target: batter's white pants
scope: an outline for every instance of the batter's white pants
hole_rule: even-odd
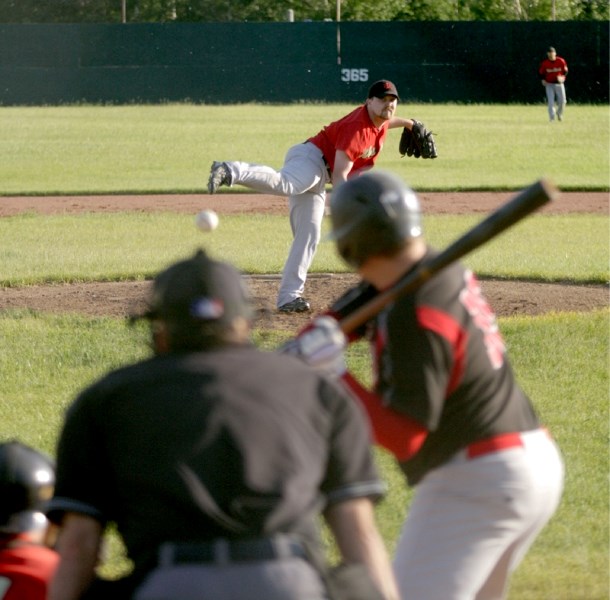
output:
[[[562,119],[564,108],[567,102],[564,84],[560,83],[553,84],[548,82],[545,87],[546,93],[549,118],[552,121],[555,117],[555,101],[557,104],[556,112],[558,119]]]
[[[230,171],[233,184],[240,184],[260,192],[288,197],[289,204],[290,224],[293,236],[293,241],[283,271],[277,301],[279,307],[303,295],[307,275],[320,240],[326,194],[325,187],[330,178],[320,150],[314,145],[308,142],[295,145],[288,150],[282,167],[279,171],[267,166],[235,161],[225,163]]]
[[[560,501],[564,477],[563,462],[556,446],[543,429],[522,434],[524,447],[511,448],[471,459],[463,452],[458,453],[451,461],[429,473],[418,485],[397,545],[394,561],[394,567],[403,600],[499,600],[505,597],[509,577],[522,559],[538,534],[554,513]]]

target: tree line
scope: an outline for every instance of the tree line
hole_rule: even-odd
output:
[[[135,23],[150,22],[263,22],[340,20],[345,21],[518,21],[609,20],[609,5],[607,0],[385,0],[379,3],[366,0],[112,0],[0,0],[0,23],[101,23],[124,22]]]

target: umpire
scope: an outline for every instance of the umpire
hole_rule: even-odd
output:
[[[203,251],[173,265],[156,277],[146,318],[150,323],[154,356],[112,372],[80,393],[68,410],[58,444],[56,489],[47,516],[60,526],[57,545],[61,561],[51,587],[50,600],[102,597],[146,599],[320,600],[332,597],[396,599],[397,593],[387,553],[375,525],[373,503],[383,495],[383,486],[374,467],[366,418],[339,386],[293,357],[263,352],[250,343],[250,304],[240,275],[231,265],[211,260]],[[134,566],[132,575],[119,583],[96,580],[94,574],[104,530],[109,523],[115,523]],[[334,578],[326,567],[318,530],[318,515],[323,514],[347,568],[332,573],[356,574],[346,579],[359,587],[368,583],[371,589],[352,596],[342,584],[342,596],[330,596]]]

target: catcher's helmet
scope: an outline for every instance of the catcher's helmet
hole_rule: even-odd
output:
[[[45,524],[46,520],[40,511],[44,508],[44,504],[52,495],[55,483],[55,469],[53,461],[47,456],[15,440],[0,444],[0,532],[15,533],[28,531]]]
[[[419,202],[414,192],[396,176],[386,172],[373,172],[354,178],[340,185],[331,197],[331,210],[332,232],[329,237],[336,241],[338,252],[347,263],[357,268],[368,258],[375,255],[389,254],[401,248],[405,241],[422,235],[421,212]]]

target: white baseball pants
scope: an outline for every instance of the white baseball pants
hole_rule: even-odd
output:
[[[500,600],[505,597],[509,577],[522,559],[538,534],[557,509],[563,489],[563,463],[556,445],[543,429],[522,434],[523,447],[512,448],[469,459],[465,451],[457,454],[451,461],[429,473],[417,487],[395,552],[394,567],[403,600]]]
[[[566,97],[565,88],[563,83],[547,83],[545,87],[546,93],[549,118],[552,121],[555,117],[555,101],[557,104],[556,114],[559,120],[562,119],[564,108],[567,102]]]
[[[293,241],[283,271],[277,301],[279,307],[303,295],[307,275],[320,240],[326,194],[325,187],[330,178],[320,150],[314,145],[308,142],[295,145],[288,150],[282,167],[279,171],[267,166],[235,161],[226,163],[230,171],[233,184],[240,184],[260,192],[289,197],[290,224],[293,236]]]

